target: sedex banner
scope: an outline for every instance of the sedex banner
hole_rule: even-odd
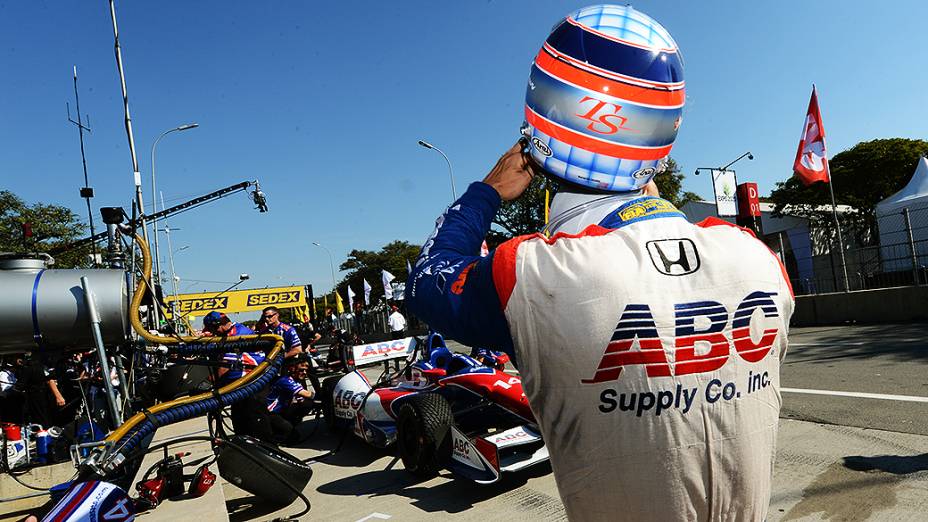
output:
[[[274,306],[281,308],[305,307],[306,303],[303,286],[290,286],[248,290],[238,290],[221,293],[214,292],[190,294],[178,294],[177,299],[177,313],[193,316],[202,316],[212,311],[217,311],[229,314],[238,312],[259,311],[268,306]],[[169,310],[173,309],[172,304],[174,296],[164,296]]]

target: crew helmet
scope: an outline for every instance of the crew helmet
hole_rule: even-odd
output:
[[[682,57],[676,44],[667,30],[653,19],[629,6],[597,5],[578,9],[556,25],[534,60],[526,93],[524,134],[528,141],[532,158],[550,175],[587,188],[611,192],[626,192],[640,189],[664,168],[681,122],[685,98]]]

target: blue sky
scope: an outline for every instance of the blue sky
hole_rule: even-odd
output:
[[[315,240],[331,248],[337,265],[352,248],[375,250],[395,238],[421,244],[451,196],[446,165],[438,154],[415,145],[422,138],[441,146],[453,163],[459,194],[469,182],[480,180],[517,137],[530,62],[552,26],[565,14],[587,3],[540,1],[529,2],[117,2],[117,13],[137,149],[148,201],[150,144],[163,131],[187,122],[199,122],[200,128],[167,136],[158,146],[157,176],[168,205],[247,179],[259,179],[269,199],[270,213],[258,214],[243,194],[224,199],[172,219],[174,249],[186,248],[175,257],[182,291],[216,290],[243,272],[251,274],[250,287],[313,283],[319,293],[332,287],[327,254],[311,244]],[[686,65],[687,105],[673,154],[687,175],[684,188],[711,197],[709,177],[691,175],[696,167],[723,165],[749,149],[757,159],[737,164],[739,181],[757,181],[763,194],[788,177],[812,84],[817,84],[831,155],[860,141],[891,137],[925,138],[928,133],[924,25],[928,4],[920,1],[842,2],[642,1],[632,5],[664,23],[681,47]],[[95,206],[130,206],[133,186],[107,1],[0,2],[0,186],[28,200],[59,203],[87,215],[77,191],[83,183],[77,131],[66,119],[65,102],[73,102],[72,65],[79,67],[82,111],[89,114],[93,133],[85,141]]]

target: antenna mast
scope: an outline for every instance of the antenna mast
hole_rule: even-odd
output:
[[[135,202],[138,208],[144,239],[148,244],[149,236],[145,220],[145,211],[141,186],[141,179],[135,146],[125,78],[118,36],[118,30],[114,0],[109,0],[109,4],[114,35],[114,51],[121,83],[121,87],[124,105],[125,123],[132,163],[136,196]],[[160,325],[160,315],[157,306],[153,306],[154,323],[156,328]],[[154,289],[152,289],[153,300],[156,299]]]
[[[76,64],[73,68],[73,78],[77,118],[75,122],[70,116],[70,112],[69,105],[66,103],[68,114],[68,121],[76,125],[79,129],[80,145],[84,178],[84,186],[80,190],[80,196],[85,199],[87,207],[90,230],[92,236],[96,234],[95,229],[90,199],[94,197],[93,188],[89,186],[89,181],[85,153],[83,134],[85,130],[89,133],[92,133],[91,129],[83,124],[81,117],[79,105],[78,82],[76,68]],[[92,243],[93,267],[97,267],[97,255],[96,244]],[[89,114],[86,118],[89,126]]]

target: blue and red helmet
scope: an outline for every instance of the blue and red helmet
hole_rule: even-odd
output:
[[[625,192],[641,189],[657,173],[663,170],[681,122],[685,97],[682,60],[678,47],[666,29],[653,19],[629,6],[597,5],[581,9],[569,15],[553,29],[533,63],[526,93],[524,134],[528,138],[533,159],[551,175],[584,187],[611,192]]]

